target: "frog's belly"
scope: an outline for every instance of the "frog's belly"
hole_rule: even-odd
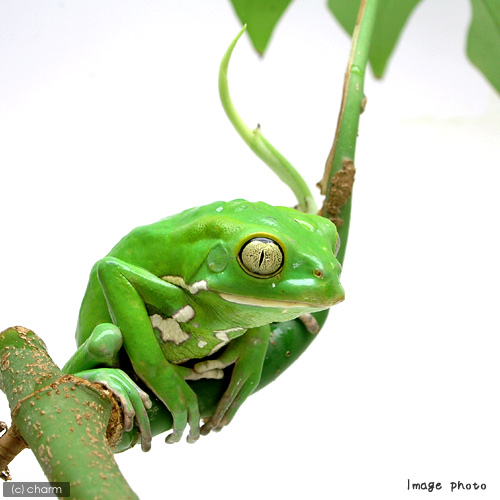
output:
[[[200,359],[209,356],[224,346],[233,339],[243,334],[247,330],[243,328],[232,328],[224,330],[208,331],[194,331],[189,329],[182,320],[184,318],[165,318],[158,314],[153,314],[150,318],[153,330],[166,359],[170,362],[177,364],[185,362],[191,359]]]

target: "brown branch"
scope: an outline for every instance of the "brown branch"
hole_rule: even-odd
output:
[[[28,448],[28,445],[20,434],[18,429],[15,425],[9,428],[7,426],[4,422],[0,422],[0,430],[7,430],[0,438],[0,478],[4,480],[12,480],[8,467],[11,461],[24,449]]]

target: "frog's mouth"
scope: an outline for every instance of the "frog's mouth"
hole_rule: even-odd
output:
[[[228,302],[244,305],[268,308],[280,308],[285,312],[291,308],[315,310],[319,311],[330,307],[344,300],[344,293],[327,303],[321,304],[310,302],[304,302],[283,300],[267,299],[258,298],[254,297],[217,292],[222,299]],[[204,280],[188,285],[182,277],[178,276],[167,275],[160,278],[164,280],[188,291],[193,295],[197,295],[201,291],[209,291],[208,283]]]
[[[303,302],[281,300],[265,299],[239,295],[236,295],[219,292],[219,296],[226,301],[242,305],[272,308],[290,309],[291,308],[305,308],[310,309],[312,308],[320,310],[330,307],[343,300],[343,298],[328,304],[315,304]]]

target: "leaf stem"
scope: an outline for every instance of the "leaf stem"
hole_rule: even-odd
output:
[[[236,110],[230,96],[227,76],[229,63],[235,45],[246,29],[246,24],[238,35],[232,42],[222,59],[219,72],[219,94],[223,108],[227,116],[238,133],[254,153],[277,174],[280,179],[291,188],[297,199],[301,211],[309,213],[317,213],[317,207],[310,190],[305,181],[299,173],[282,154],[281,154],[263,137],[259,126],[254,130],[250,129],[243,121]]]

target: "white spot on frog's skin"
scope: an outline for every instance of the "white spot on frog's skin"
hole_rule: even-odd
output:
[[[298,219],[295,218],[294,221],[301,225],[303,227],[309,230],[310,231],[314,231],[314,227],[310,224],[302,220]]]
[[[262,307],[287,308],[293,307],[306,308],[310,308],[311,304],[301,302],[280,300],[264,299],[243,296],[224,293],[220,291],[219,296],[226,301],[238,304],[255,306]],[[331,304],[326,304],[324,308],[330,307]]]
[[[174,319],[180,323],[186,323],[192,320],[195,316],[195,312],[193,308],[189,305],[186,305],[180,309],[172,316],[173,318]]]
[[[228,333],[233,332],[240,332],[246,331],[246,328],[240,327],[235,327],[231,328],[223,330],[216,330],[215,333],[224,332]]]
[[[209,356],[213,354],[223,347],[228,343],[228,341],[224,341],[214,347],[209,354]]]
[[[151,323],[154,329],[155,328],[159,328],[163,319],[160,315],[156,314],[151,316],[150,317]]]
[[[167,275],[169,276],[162,276],[161,279],[189,291],[192,295],[196,295],[201,291],[209,291],[208,286],[206,281],[204,280],[199,281],[192,284],[191,285],[187,284],[183,278],[179,276],[173,276]]]
[[[220,343],[213,348],[209,355],[213,354],[226,345],[231,340],[228,335],[228,333],[233,332],[245,332],[246,328],[236,327],[235,328],[231,328],[224,330],[214,331],[214,337],[221,341]]]
[[[230,340],[227,334],[229,333],[236,332],[243,332],[247,330],[245,328],[237,327],[233,327],[235,328],[231,328],[224,330],[218,330],[214,331],[214,336],[218,339],[226,342]]]
[[[222,205],[220,208],[219,206],[216,210],[216,212],[220,213],[223,209]]]
[[[229,340],[229,338],[226,332],[220,331],[222,332],[216,332],[214,337],[224,342],[228,342]]]
[[[199,340],[198,344],[197,344],[200,349],[204,348],[207,344],[207,342],[202,340]]]
[[[190,338],[190,335],[185,332],[180,328],[179,323],[175,319],[169,318],[162,318],[160,315],[156,314],[150,317],[151,323],[153,327],[158,329],[161,334],[161,338],[163,342],[173,342],[177,345],[181,344]]]

